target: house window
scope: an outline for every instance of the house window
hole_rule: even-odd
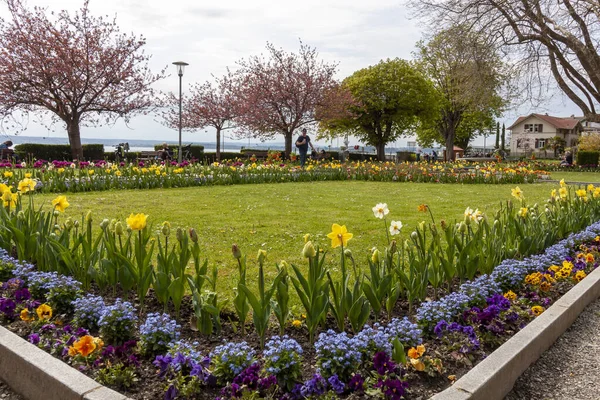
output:
[[[543,124],[524,124],[524,132],[543,132]]]
[[[535,148],[538,149],[543,149],[545,147],[546,143],[546,139],[536,139],[535,142]]]

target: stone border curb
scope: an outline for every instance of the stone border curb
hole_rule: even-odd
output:
[[[502,400],[512,389],[518,377],[532,364],[569,328],[586,306],[595,300],[600,296],[600,268],[597,268],[558,300],[549,308],[487,357],[447,389],[433,396],[429,400]]]
[[[28,400],[128,400],[127,397],[101,385],[92,379],[1,326],[0,327],[0,377],[10,388]]]

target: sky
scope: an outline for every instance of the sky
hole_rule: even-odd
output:
[[[155,85],[157,90],[177,92],[179,83],[174,61],[184,61],[188,63],[183,76],[183,91],[190,84],[212,80],[212,75],[220,76],[238,60],[263,53],[267,41],[289,52],[298,50],[300,41],[317,49],[322,59],[331,63],[338,63],[337,79],[342,79],[356,71],[387,58],[411,59],[417,41],[424,38],[425,33],[422,21],[411,18],[410,11],[401,1],[387,0],[306,0],[302,1],[246,0],[223,0],[215,1],[181,0],[170,2],[159,0],[90,0],[89,9],[95,15],[115,16],[121,31],[145,36],[147,43],[143,50],[151,56],[150,67],[155,73],[165,68],[169,76]],[[150,139],[173,141],[178,140],[178,131],[163,126],[155,116],[140,116],[132,118],[129,124],[120,121],[111,126],[81,128],[82,138]],[[582,113],[571,102],[560,96],[552,98],[544,108],[532,109],[526,105],[506,113],[501,120],[509,126],[518,116],[536,112],[546,112],[551,115],[564,116]],[[30,117],[26,130],[19,134],[28,136],[67,137],[64,126],[59,123],[50,128]],[[83,5],[83,0],[25,0],[29,6],[47,7],[49,11],[67,10],[72,14]],[[214,131],[207,129],[191,133],[183,132],[182,142],[206,142],[215,140]],[[1,4],[0,15],[7,18],[6,6]],[[405,140],[399,140],[396,145],[405,145]],[[234,141],[226,132],[226,141]],[[475,144],[483,144],[483,139],[479,138]],[[284,137],[277,137],[277,141],[282,142]]]

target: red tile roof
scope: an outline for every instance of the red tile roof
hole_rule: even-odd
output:
[[[572,117],[562,118],[564,117],[556,117],[547,115],[537,114],[534,113],[527,116],[521,116],[509,127],[506,129],[511,129],[515,126],[528,119],[532,117],[535,117],[549,123],[558,129],[572,129],[576,127],[580,123],[579,119]]]

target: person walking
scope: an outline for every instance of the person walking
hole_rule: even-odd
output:
[[[298,138],[295,144],[299,151],[300,157],[300,166],[303,168],[305,164],[309,145],[315,153],[316,151],[311,142],[310,138],[307,134],[307,129],[303,127],[301,135]]]

